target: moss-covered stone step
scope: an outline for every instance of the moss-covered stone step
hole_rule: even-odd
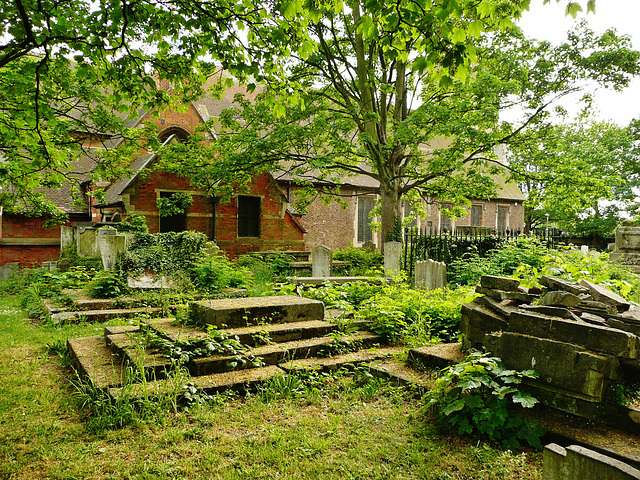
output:
[[[124,365],[129,364],[144,372],[146,379],[162,379],[174,368],[170,359],[160,353],[146,349],[143,342],[144,338],[138,330],[134,332],[125,332],[105,335],[107,345],[111,352],[119,357]]]
[[[439,344],[413,348],[409,350],[408,355],[409,362],[429,369],[443,369],[447,367],[464,361],[466,357],[462,351],[460,343],[451,343],[449,344]]]
[[[251,349],[239,355],[219,355],[191,360],[187,366],[192,376],[207,375],[213,373],[219,373],[235,369],[239,370],[253,367],[252,360],[257,357],[266,365],[275,365],[287,361],[299,359],[306,359],[324,353],[328,356],[341,348],[351,348],[355,349],[368,348],[376,344],[382,343],[382,337],[368,332],[359,332],[355,334],[342,336],[337,344],[332,337],[319,337],[292,341],[267,345]]]
[[[92,310],[68,312],[61,312],[50,316],[54,324],[58,324],[79,323],[83,321],[90,323],[102,323],[117,318],[131,318],[140,315],[147,315],[153,317],[162,316],[162,308],[155,308],[145,307],[143,308],[113,309],[101,310]]]
[[[70,339],[67,342],[71,361],[79,375],[84,380],[89,380],[96,388],[105,388],[111,386],[118,386],[122,384],[124,379],[124,371],[121,360],[106,344],[103,336],[89,337]]]
[[[220,333],[229,337],[236,337],[241,344],[253,347],[271,343],[277,343],[323,336],[337,329],[337,325],[325,321],[311,320],[311,321],[280,324],[272,324],[258,325],[233,329],[221,329]],[[173,341],[189,341],[209,338],[208,334],[200,329],[184,326],[176,323],[175,319],[167,318],[151,319],[144,321],[159,335]]]
[[[131,399],[142,398],[152,398],[164,395],[180,395],[185,392],[187,383],[191,386],[208,394],[214,394],[229,390],[242,392],[255,389],[255,386],[279,375],[283,375],[285,371],[273,365],[264,367],[248,369],[238,371],[212,374],[186,379],[182,377],[168,378],[122,387],[110,388],[109,392],[112,398],[116,399],[124,395]]]
[[[264,323],[288,323],[324,319],[324,304],[320,301],[294,296],[271,296],[267,297],[254,297],[238,299],[205,300],[190,303],[190,319],[197,324],[209,324],[221,328],[231,328],[244,327]]]
[[[319,357],[300,359],[295,359],[283,362],[279,364],[280,368],[290,373],[312,371],[316,370],[321,371],[334,371],[346,365],[357,365],[379,359],[401,354],[403,349],[399,347],[373,347],[370,348],[330,357]]]

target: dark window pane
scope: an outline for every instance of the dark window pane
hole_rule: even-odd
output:
[[[184,212],[169,216],[160,216],[160,233],[175,232],[181,232],[186,230],[186,211]],[[160,192],[160,198],[170,198],[174,192]]]
[[[238,237],[260,237],[260,197],[239,196],[238,199]]]

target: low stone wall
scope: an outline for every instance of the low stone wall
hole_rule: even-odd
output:
[[[476,292],[485,295],[462,307],[461,331],[463,336],[463,349],[484,349],[501,358],[507,368],[522,370],[535,369],[541,376],[535,381],[528,381],[525,387],[545,405],[588,418],[602,418],[603,413],[613,425],[640,432],[640,411],[625,408],[610,400],[613,385],[624,379],[637,380],[640,376],[640,310],[606,288],[583,281],[580,285],[549,276],[541,278],[545,289],[523,289],[517,280],[499,277],[485,276]]]
[[[623,462],[583,447],[574,445],[564,448],[555,444],[550,444],[545,447],[543,459],[543,480],[570,480],[587,479],[610,480],[629,480],[640,479],[640,471]]]

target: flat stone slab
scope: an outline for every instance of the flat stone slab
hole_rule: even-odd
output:
[[[72,360],[79,374],[83,378],[89,378],[94,386],[100,389],[112,386],[118,386],[122,384],[123,378],[123,372],[121,359],[110,350],[106,344],[103,336],[95,336],[73,339],[68,339],[67,344]]]
[[[577,321],[581,318],[566,308],[562,307],[543,306],[531,305],[521,305],[520,308],[530,313],[536,313],[544,315],[562,318],[575,321]]]
[[[63,312],[56,314],[50,316],[54,324],[77,323],[84,321],[90,323],[100,323],[108,321],[115,318],[130,318],[140,314],[145,314],[153,316],[159,316],[162,312],[162,308],[143,308],[120,309],[98,310],[91,310],[71,312]]]
[[[509,291],[494,289],[486,288],[481,286],[477,286],[475,292],[487,296],[498,301],[510,300],[515,301],[521,303],[530,303],[538,299],[540,297],[538,295],[534,295],[518,291]]]
[[[449,344],[444,344],[424,346],[410,349],[408,355],[410,362],[419,364],[429,368],[443,369],[464,361],[466,357],[462,351],[460,343],[451,343]]]
[[[396,355],[402,353],[402,349],[398,347],[383,347],[379,348],[373,348],[331,357],[319,357],[287,361],[279,364],[279,367],[288,372],[303,372],[315,370],[326,371],[330,371],[335,370],[347,364],[356,365],[367,362]]]
[[[540,280],[540,283],[545,286],[551,290],[559,290],[571,293],[575,295],[588,294],[589,290],[585,287],[575,283],[570,282],[560,278],[548,275],[544,275]]]
[[[508,327],[504,330],[521,334],[564,342],[582,346],[589,350],[621,358],[636,359],[640,352],[640,338],[628,332],[604,326],[589,324],[531,313],[521,310],[510,315]]]
[[[540,374],[540,378],[535,382],[560,388],[568,393],[575,392],[592,398],[594,402],[602,401],[606,380],[618,378],[618,363],[610,356],[599,355],[586,350],[582,347],[571,344],[544,338],[539,338],[505,331],[500,337],[499,352],[492,352],[502,359],[506,367],[517,370],[527,370],[534,369]]]
[[[487,289],[491,289],[507,291],[517,292],[520,284],[519,280],[507,277],[488,275],[482,275],[480,286]]]
[[[264,323],[288,323],[312,320],[324,320],[324,304],[320,301],[294,296],[270,296],[268,297],[254,297],[238,299],[226,299],[198,301],[190,303],[190,317],[192,321],[202,325],[210,324],[220,328],[227,328],[244,327]]]
[[[381,277],[347,277],[332,276],[328,277],[288,277],[287,282],[296,285],[321,285],[325,283],[341,284],[359,282],[363,282],[376,285],[388,282],[388,279]]]
[[[595,301],[601,302],[607,304],[612,305],[620,312],[628,311],[631,306],[629,302],[621,296],[611,291],[604,286],[592,283],[581,279],[580,284],[585,287],[588,288]]]

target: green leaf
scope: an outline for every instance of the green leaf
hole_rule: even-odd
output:
[[[528,393],[517,392],[512,398],[513,403],[519,403],[522,407],[527,408],[532,408],[539,401]]]
[[[576,2],[569,2],[567,5],[565,12],[565,15],[569,16],[570,14],[574,19],[576,18],[578,13],[583,11],[582,7]]]

